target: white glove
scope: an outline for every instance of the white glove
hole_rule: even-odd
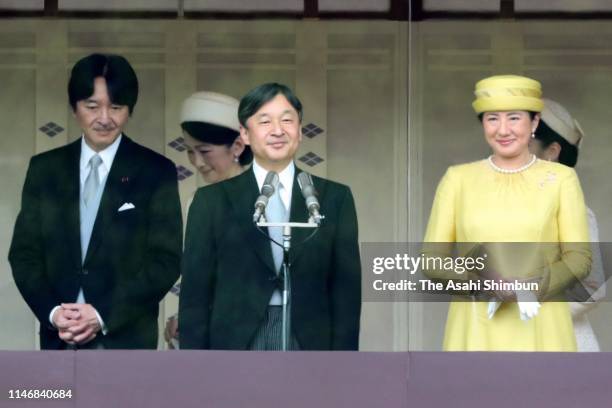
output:
[[[501,303],[500,301],[492,300],[488,302],[488,319],[492,319],[499,307],[500,307]]]
[[[521,320],[527,321],[535,317],[538,313],[541,306],[540,302],[537,301],[537,297],[533,292],[527,291],[521,291],[516,293],[518,308],[519,306],[520,316]]]

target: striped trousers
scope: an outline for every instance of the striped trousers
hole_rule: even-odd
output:
[[[250,350],[282,350],[282,306],[268,306],[265,318],[261,326],[257,330],[249,347]],[[290,340],[289,349],[292,350],[300,350],[300,346],[292,333]]]

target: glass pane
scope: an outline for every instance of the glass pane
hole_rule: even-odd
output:
[[[0,0],[0,9],[11,10],[24,10],[29,11],[44,10],[44,0]]]
[[[131,0],[127,1],[123,0],[58,0],[58,6],[59,10],[81,11],[177,11],[177,0]]]
[[[274,12],[303,12],[304,0],[259,0],[255,1],[233,0],[185,0],[184,5],[185,11],[212,11],[235,12],[265,12],[269,11]]]
[[[318,4],[319,6],[319,11],[326,12],[332,11],[359,12],[388,12],[390,9],[390,0],[354,0],[350,1],[342,0],[319,0]]]
[[[574,0],[515,0],[515,10],[518,12],[582,12],[605,11],[612,11],[612,2],[609,0],[582,0],[578,1]]]
[[[423,0],[423,7],[425,11],[447,11],[470,12],[498,12],[500,9],[500,0]]]

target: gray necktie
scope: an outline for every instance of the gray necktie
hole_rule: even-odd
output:
[[[274,194],[270,198],[265,210],[266,216],[268,222],[284,222],[288,221],[288,215],[279,193],[282,186],[280,182]],[[283,259],[283,248],[271,241],[271,246],[274,263],[277,275],[280,271],[280,269]],[[281,227],[268,227],[270,237],[275,241],[282,244],[283,228]]]
[[[98,191],[100,185],[99,176],[99,167],[102,162],[101,156],[97,155],[92,156],[89,162],[90,166],[90,171],[85,181],[83,189],[83,200],[86,207],[95,197]]]

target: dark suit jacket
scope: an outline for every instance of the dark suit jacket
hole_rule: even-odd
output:
[[[259,192],[253,171],[249,170],[239,176],[198,190],[189,211],[184,254],[179,314],[180,348],[191,349],[246,349],[264,318],[272,292],[280,283],[276,277],[269,241],[255,227],[252,222],[253,206]],[[356,213],[353,199],[349,187],[313,176],[324,220],[316,236],[303,245],[299,245],[313,230],[293,229],[290,255],[292,287],[292,329],[302,350],[356,350],[358,345],[361,296],[361,280]],[[295,177],[292,192],[290,221],[306,222],[309,215]]]
[[[23,190],[21,209],[16,222],[9,257],[15,282],[23,297],[41,323],[40,340],[42,349],[57,349],[66,347],[49,321],[49,314],[53,307],[63,302],[74,302],[82,286],[86,301],[94,306],[108,327],[107,335],[97,334],[105,348],[155,348],[157,344],[159,302],[179,276],[182,236],[182,222],[175,167],[170,160],[132,141],[124,135],[121,141],[108,176],[84,263],[81,263],[79,208],[79,167],[81,140],[60,148],[37,155],[31,159]],[[134,204],[135,209],[118,212],[123,203]]]

